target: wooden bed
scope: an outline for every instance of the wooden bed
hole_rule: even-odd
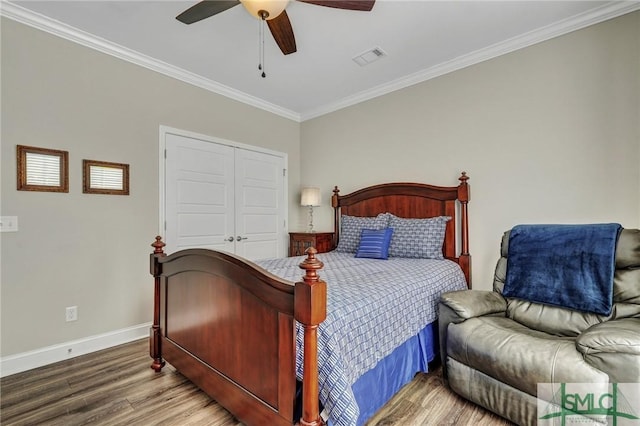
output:
[[[281,279],[250,262],[234,255],[205,249],[189,249],[166,255],[161,237],[156,237],[150,259],[151,273],[154,277],[154,317],[150,340],[151,367],[158,373],[167,361],[246,425],[323,425],[319,412],[318,385],[317,329],[326,316],[326,283],[320,279],[318,272],[323,265],[316,257],[316,250],[308,249],[306,258],[301,264],[301,281],[294,283]],[[467,204],[469,200],[468,176],[463,171],[456,186],[446,187],[415,183],[392,183],[373,186],[342,196],[336,186],[331,202],[335,210],[335,247],[339,241],[340,219],[342,214],[353,216],[374,216],[385,211],[404,218],[453,217],[447,224],[443,252],[445,257],[459,264],[470,288],[470,265]],[[295,320],[303,326],[304,338],[302,404],[302,419],[293,418],[296,395],[296,367]]]

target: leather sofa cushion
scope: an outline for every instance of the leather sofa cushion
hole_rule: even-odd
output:
[[[640,318],[626,318],[618,320],[605,322],[597,325],[591,328],[579,336],[576,342],[577,348],[586,355],[603,352],[612,353],[626,353],[640,355]]]
[[[568,337],[576,337],[586,329],[601,322],[603,317],[594,313],[582,312],[549,305],[545,305],[524,300],[509,298],[507,306],[507,314],[506,316],[530,328],[554,335]]]
[[[626,318],[599,324],[587,330],[576,339],[576,347],[583,355],[586,361],[595,367],[609,374],[610,381],[621,383],[627,382],[636,383],[640,382],[640,318]]]
[[[640,229],[623,229],[619,237],[616,250],[616,269],[629,268],[640,268]]]
[[[596,383],[608,383],[608,376],[585,362],[581,353],[576,349],[574,339],[555,336],[536,330],[532,330],[517,322],[505,317],[479,317],[470,319],[458,324],[450,324],[448,328],[448,356],[472,368],[533,396],[537,394],[537,383],[561,383],[565,382]]]
[[[619,303],[621,302],[639,305],[638,312],[640,312],[640,293],[639,289],[640,277],[640,266],[636,269],[618,269],[615,271],[614,282],[614,291],[613,298],[614,302]]]

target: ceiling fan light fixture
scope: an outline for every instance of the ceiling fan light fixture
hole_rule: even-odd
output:
[[[286,8],[290,0],[239,0],[253,18],[270,20],[279,16]],[[266,16],[264,16],[264,12],[266,12]]]

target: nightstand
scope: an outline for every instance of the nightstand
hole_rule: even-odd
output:
[[[300,256],[305,254],[306,249],[312,246],[320,253],[328,252],[332,249],[334,232],[289,232],[290,237],[289,256]]]

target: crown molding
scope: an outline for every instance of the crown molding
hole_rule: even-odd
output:
[[[157,72],[195,86],[243,103],[275,114],[300,123],[300,115],[297,113],[214,81],[202,77],[193,73],[96,36],[4,0],[0,0],[0,16],[5,17],[62,38]]]
[[[177,67],[108,41],[6,1],[0,0],[0,15],[57,36],[160,73],[195,86],[297,122],[302,122],[435,78],[532,45],[626,14],[640,9],[640,1],[611,2],[578,15],[504,41],[409,75],[341,99],[312,110],[300,113],[279,106]]]
[[[595,24],[635,11],[640,9],[640,1],[625,1],[623,2],[612,2],[572,17],[487,47],[453,59],[429,68],[372,88],[323,106],[319,108],[302,113],[301,122],[311,119],[408,87],[500,56]]]

